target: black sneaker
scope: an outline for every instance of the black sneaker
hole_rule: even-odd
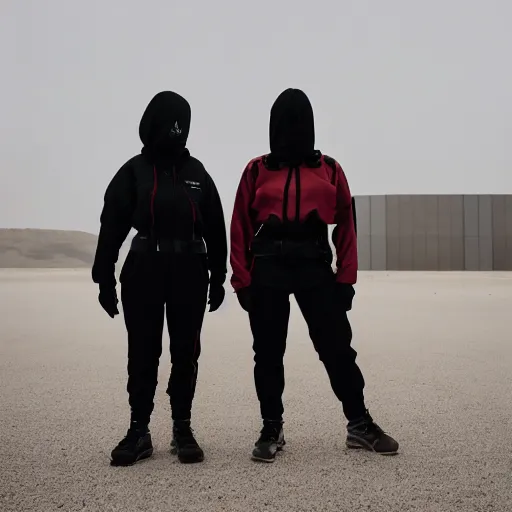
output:
[[[114,449],[111,453],[111,466],[130,466],[141,460],[151,457],[153,453],[153,447],[150,433],[147,427],[142,427],[132,424],[129,429],[126,435]]]
[[[259,438],[252,453],[252,460],[264,462],[274,462],[277,452],[281,451],[285,445],[284,432],[283,433],[282,421],[264,421],[263,429],[261,430]]]
[[[359,421],[349,422],[347,429],[348,431],[346,443],[347,447],[353,449],[363,449],[383,455],[393,455],[397,454],[399,446],[398,442],[384,432],[373,420],[368,411]]]
[[[190,421],[175,421],[173,427],[173,438],[171,442],[171,453],[178,456],[178,458],[181,463],[198,463],[204,461],[204,453],[197,442],[193,434],[193,431],[190,426]]]

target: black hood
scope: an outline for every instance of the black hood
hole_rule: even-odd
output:
[[[275,161],[294,161],[306,159],[314,153],[315,139],[314,118],[312,106],[306,94],[302,90],[290,88],[281,93],[271,108],[269,133],[271,157]]]
[[[163,91],[154,96],[146,108],[140,122],[139,135],[144,146],[142,152],[153,160],[172,160],[182,155],[185,151],[190,128],[191,116],[191,109],[189,103],[178,94],[170,91]]]

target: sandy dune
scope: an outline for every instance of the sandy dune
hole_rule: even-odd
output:
[[[287,386],[285,391],[287,448],[274,465],[253,464],[248,457],[260,427],[257,402],[253,386],[251,341],[247,320],[231,296],[220,312],[207,316],[193,425],[208,457],[203,465],[182,466],[168,452],[170,423],[165,384],[169,369],[168,353],[162,358],[160,382],[152,428],[156,452],[153,459],[131,468],[110,468],[109,451],[125,432],[128,418],[125,371],[126,344],[122,318],[111,321],[96,304],[96,290],[86,270],[0,270],[0,426],[3,442],[0,470],[0,509],[4,511],[244,511],[333,511],[508,512],[512,506],[512,273],[362,273],[352,318],[356,347],[367,383],[367,400],[374,417],[401,442],[401,454],[392,459],[344,450],[344,420],[322,367],[308,339],[304,322],[294,308],[286,358]]]
[[[93,261],[97,239],[96,235],[77,231],[67,231],[36,229],[0,229],[0,268],[73,268],[90,267]]]

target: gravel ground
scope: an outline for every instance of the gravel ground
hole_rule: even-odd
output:
[[[121,316],[111,321],[96,304],[96,290],[86,270],[4,271],[0,271],[0,429],[3,441],[0,469],[0,511],[238,511],[339,511],[504,512],[512,510],[512,273],[361,273],[352,318],[358,360],[366,378],[366,400],[375,419],[401,443],[401,454],[392,458],[344,450],[345,423],[325,373],[308,338],[305,324],[295,307],[292,314],[286,363],[285,420],[286,448],[274,465],[254,464],[249,457],[259,430],[258,406],[252,379],[252,352],[248,321],[231,294],[220,312],[206,316],[193,426],[207,456],[203,465],[181,466],[168,452],[171,424],[165,388],[169,367],[168,350],[162,356],[155,411],[151,427],[155,448],[154,458],[129,468],[110,468],[108,455],[128,426],[125,331]]]

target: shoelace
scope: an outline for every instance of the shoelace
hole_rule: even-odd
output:
[[[378,425],[374,421],[368,411],[364,420],[359,424],[354,426],[355,431],[361,429],[366,433],[374,433],[378,435],[384,435],[385,433],[383,429]]]
[[[261,430],[260,435],[260,442],[277,442],[279,435],[280,430],[276,428],[269,427],[265,427]]]
[[[381,427],[380,427],[375,423],[374,423],[372,419],[369,424],[367,426],[367,431],[370,432],[377,433],[375,434],[381,435],[385,434]]]
[[[174,435],[177,441],[186,445],[191,444],[195,445],[197,443],[193,434],[193,432],[194,432],[192,428],[187,428],[185,429],[179,429],[175,430]]]
[[[129,429],[126,435],[119,445],[124,446],[126,446],[136,442],[145,434],[141,431],[133,429]]]

